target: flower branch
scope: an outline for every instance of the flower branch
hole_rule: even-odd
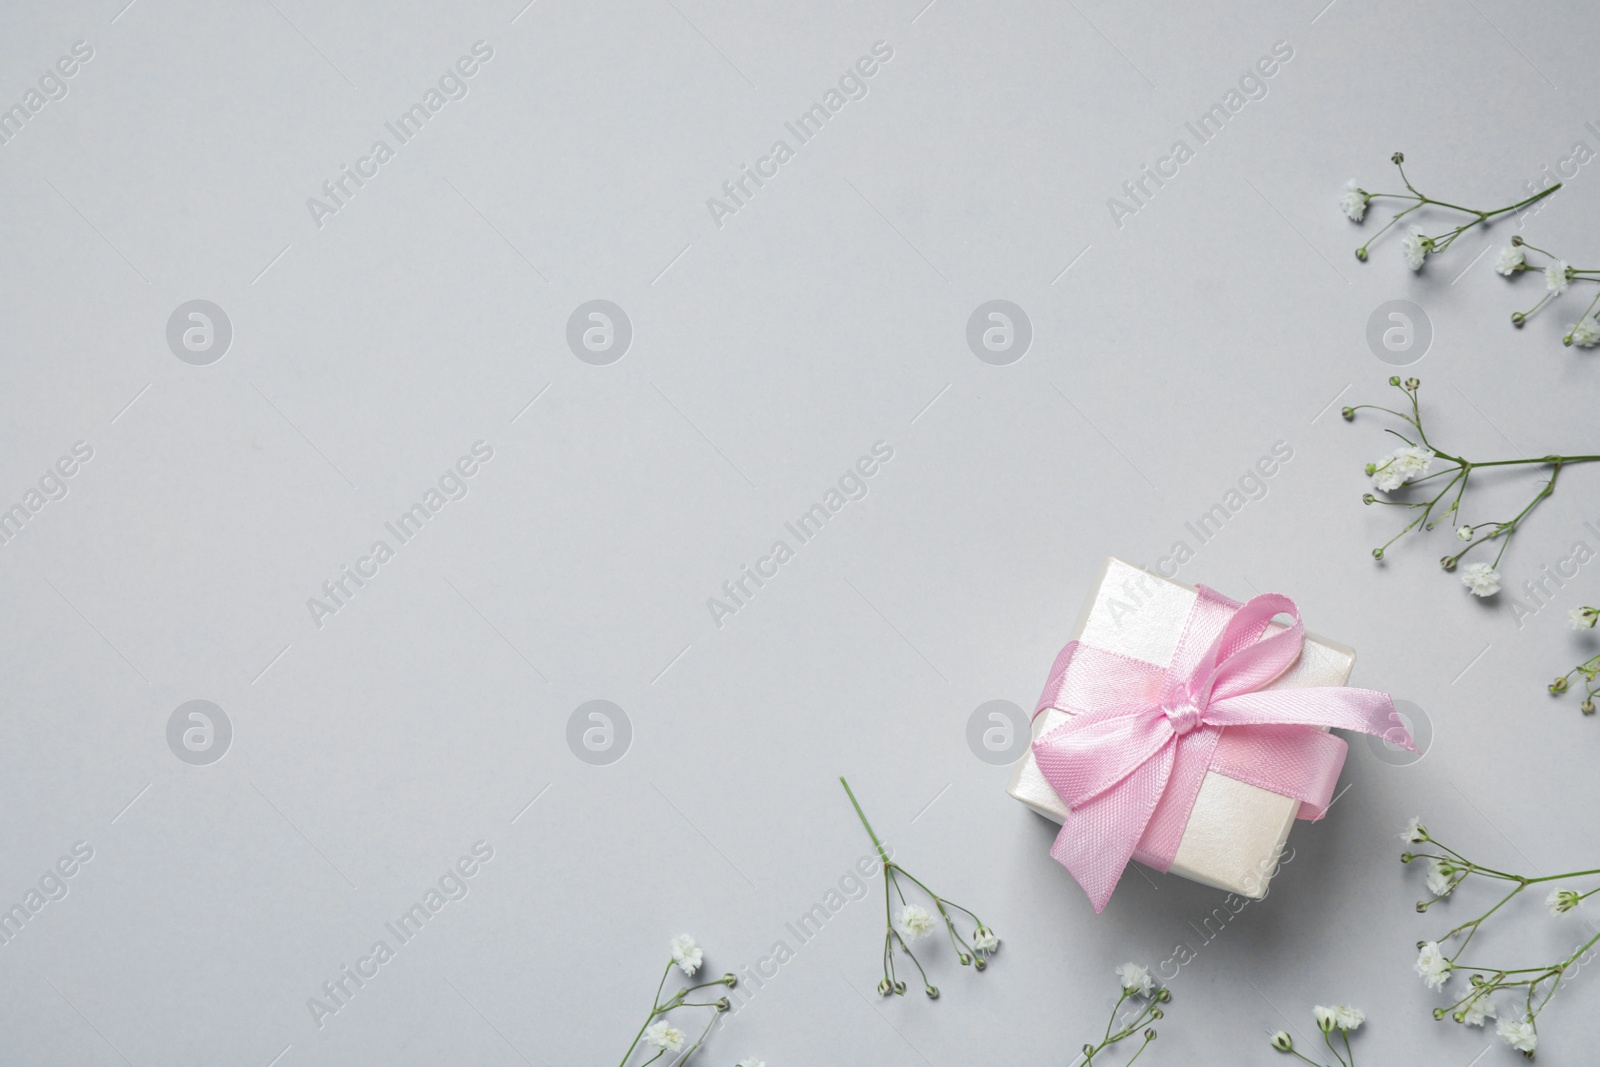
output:
[[[1346,1004],[1330,1007],[1319,1005],[1314,1007],[1313,1016],[1327,1048],[1341,1067],[1354,1067],[1353,1049],[1350,1043],[1349,1034],[1363,1025],[1366,1017],[1362,1010]],[[1321,1063],[1307,1056],[1295,1047],[1291,1035],[1286,1031],[1281,1030],[1271,1036],[1270,1043],[1278,1051],[1291,1054],[1299,1059],[1316,1067],[1328,1067],[1326,1063]],[[1336,1031],[1344,1048],[1344,1054],[1340,1053],[1333,1040]]]
[[[1600,323],[1593,314],[1600,301],[1600,269],[1573,267],[1552,253],[1527,243],[1520,235],[1512,237],[1510,245],[1499,252],[1495,270],[1503,276],[1509,277],[1528,272],[1543,272],[1546,292],[1537,303],[1526,311],[1512,312],[1511,319],[1513,325],[1519,328],[1548,302],[1564,294],[1573,282],[1595,283],[1595,295],[1575,323],[1569,324],[1562,343],[1567,346],[1592,347],[1600,343]],[[1528,261],[1529,250],[1544,257],[1548,262],[1542,265]]]
[[[729,1009],[730,1003],[725,996],[712,1001],[688,1000],[689,994],[715,987],[735,987],[737,980],[735,975],[727,973],[715,980],[682,986],[663,1000],[662,993],[675,966],[686,976],[693,977],[703,964],[703,953],[690,936],[680,935],[672,940],[670,954],[652,1001],[652,1007],[621,1060],[619,1067],[625,1067],[641,1044],[656,1051],[637,1066],[645,1067],[670,1052],[679,1054],[674,1064],[681,1067],[699,1050],[719,1015]],[[688,1034],[667,1017],[671,1012],[687,1008],[711,1008],[704,1028],[691,1044]]]
[[[1434,1009],[1434,1019],[1452,1018],[1455,1022],[1482,1027],[1488,1019],[1497,1019],[1497,1033],[1509,1045],[1531,1059],[1538,1045],[1537,1018],[1568,974],[1600,939],[1598,932],[1561,960],[1529,967],[1503,967],[1464,962],[1462,958],[1484,924],[1529,888],[1554,882],[1600,878],[1600,868],[1537,876],[1508,872],[1479,864],[1432,837],[1424,825],[1414,818],[1399,836],[1408,846],[1423,845],[1432,851],[1407,849],[1400,857],[1405,864],[1424,859],[1429,864],[1426,879],[1429,896],[1416,904],[1420,914],[1454,894],[1463,883],[1474,878],[1498,884],[1505,891],[1483,913],[1459,924],[1435,940],[1418,942],[1417,972],[1431,989],[1443,990],[1457,970],[1468,975],[1468,990],[1447,1006]],[[1554,886],[1543,901],[1552,916],[1560,917],[1575,910],[1582,901],[1600,891],[1600,885],[1586,891]],[[1510,992],[1514,999],[1510,1008],[1494,999],[1500,992]]]
[[[908,985],[898,977],[895,965],[895,948],[900,949],[916,968],[928,997],[936,1000],[940,990],[930,982],[923,966],[911,948],[911,944],[932,933],[936,927],[935,917],[926,908],[908,901],[901,882],[902,878],[924,893],[936,909],[960,964],[982,972],[1001,943],[998,938],[971,910],[937,894],[891,859],[866,817],[847,781],[841,776],[841,782],[856,812],[879,854],[884,873],[886,931],[883,944],[883,977],[877,987],[880,995],[904,995]],[[972,933],[964,937],[958,927],[955,912],[965,916],[972,925]],[[897,921],[892,914],[893,901],[897,897],[902,907]]]
[[[1548,691],[1554,695],[1565,693],[1577,678],[1581,677],[1585,684],[1585,698],[1579,707],[1584,715],[1594,715],[1596,708],[1596,697],[1600,692],[1600,654],[1595,654],[1553,681],[1548,687]],[[1594,629],[1600,620],[1600,608],[1592,606],[1580,606],[1572,609],[1569,616],[1572,627],[1577,630]]]
[[[1469,217],[1457,227],[1430,236],[1414,225],[1400,243],[1409,268],[1415,271],[1421,270],[1428,256],[1441,254],[1466,232],[1497,217],[1520,210],[1553,193],[1562,186],[1558,183],[1515,203],[1491,210],[1481,210],[1438,199],[1419,191],[1404,172],[1404,154],[1396,151],[1391,157],[1407,193],[1368,192],[1350,180],[1341,198],[1341,209],[1354,222],[1363,223],[1367,208],[1374,200],[1393,200],[1407,205],[1355,252],[1357,259],[1366,262],[1370,245],[1389,229],[1423,207],[1432,206]]]
[[[1120,987],[1120,996],[1113,1008],[1101,1040],[1096,1044],[1085,1043],[1081,1049],[1082,1058],[1073,1067],[1092,1067],[1095,1057],[1108,1048],[1136,1035],[1142,1036],[1142,1042],[1123,1066],[1131,1065],[1157,1037],[1157,1030],[1145,1024],[1163,1019],[1164,1013],[1161,1005],[1171,1001],[1172,995],[1168,988],[1156,985],[1147,968],[1129,961],[1115,968]],[[1139,1011],[1119,1028],[1115,1028],[1124,1004],[1130,1001],[1139,1005]]]
[[[1364,493],[1363,503],[1409,508],[1413,516],[1391,539],[1372,551],[1373,558],[1383,560],[1386,550],[1407,533],[1426,533],[1445,523],[1454,525],[1457,538],[1466,544],[1440,559],[1441,568],[1452,572],[1469,552],[1498,543],[1492,562],[1477,561],[1464,568],[1460,579],[1474,595],[1488,598],[1500,590],[1499,563],[1515,534],[1534,509],[1554,492],[1559,475],[1565,466],[1600,461],[1600,455],[1548,455],[1536,458],[1473,461],[1435,446],[1424,429],[1418,395],[1421,383],[1417,378],[1400,379],[1397,375],[1388,380],[1405,397],[1402,410],[1367,404],[1344,407],[1341,414],[1346,421],[1353,421],[1358,410],[1377,410],[1402,420],[1407,430],[1385,429],[1405,444],[1365,468],[1374,488],[1385,497]],[[1473,472],[1489,469],[1534,466],[1549,474],[1525,506],[1511,516],[1469,523],[1462,521],[1465,494]],[[1418,499],[1393,499],[1388,495],[1433,481],[1432,494]],[[1430,473],[1436,460],[1445,460],[1446,468]]]

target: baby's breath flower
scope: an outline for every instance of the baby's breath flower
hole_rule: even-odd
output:
[[[1490,564],[1479,562],[1467,566],[1461,576],[1461,580],[1474,596],[1487,597],[1497,594],[1500,589],[1500,575]]]
[[[1313,1016],[1319,1030],[1324,1033],[1329,1033],[1335,1028],[1337,1012],[1335,1008],[1318,1005],[1313,1007]]]
[[[1524,1053],[1533,1053],[1537,1047],[1537,1035],[1532,1023],[1524,1020],[1512,1019],[1499,1020],[1497,1027],[1497,1034],[1513,1048]]]
[[[1408,843],[1420,843],[1427,840],[1427,830],[1420,822],[1419,818],[1413,817],[1404,828],[1399,836],[1402,841]]]
[[[1408,445],[1396,450],[1369,466],[1369,472],[1373,478],[1374,488],[1384,492],[1393,492],[1409,481],[1427,474],[1436,455],[1429,449]]]
[[[1474,533],[1473,528],[1469,525],[1464,525],[1457,528],[1456,533],[1457,537],[1463,541],[1470,541]]]
[[[1402,239],[1401,248],[1407,264],[1414,271],[1420,271],[1424,265],[1425,257],[1432,248],[1432,241],[1424,235],[1420,228],[1413,226],[1407,236]]]
[[[661,1020],[646,1028],[643,1039],[650,1044],[667,1051],[678,1052],[684,1048],[688,1036],[666,1020]]]
[[[674,938],[671,945],[671,954],[673,962],[678,965],[685,975],[692,976],[697,972],[703,962],[703,953],[691,936],[684,934]]]
[[[1510,276],[1525,264],[1525,254],[1522,248],[1518,246],[1508,246],[1500,250],[1496,264],[1497,272],[1505,276]]]
[[[1545,902],[1548,909],[1553,916],[1559,916],[1567,913],[1578,907],[1581,901],[1580,895],[1574,890],[1557,888],[1551,891]]]
[[[1463,1009],[1461,1021],[1465,1024],[1480,1027],[1484,1026],[1487,1019],[1495,1018],[1498,1013],[1491,997],[1486,994],[1473,1000]]]
[[[766,1067],[766,1062],[752,1058],[748,1058],[738,1062],[734,1067]]]
[[[926,909],[914,904],[909,904],[902,909],[898,921],[900,933],[907,941],[915,941],[931,933],[935,926],[933,916]]]
[[[1591,629],[1596,627],[1597,620],[1600,620],[1600,609],[1589,606],[1573,607],[1569,614],[1570,625],[1574,629]]]
[[[1416,971],[1428,987],[1437,990],[1443,988],[1450,976],[1451,966],[1436,942],[1429,941],[1422,945],[1415,966]]]
[[[1569,283],[1569,263],[1559,260],[1545,268],[1545,278],[1548,291],[1555,295],[1560,295],[1567,290]]]
[[[991,954],[999,948],[1000,941],[991,929],[980,925],[974,932],[971,942],[973,948],[976,952]]]
[[[1454,888],[1456,868],[1441,860],[1436,859],[1431,861],[1426,880],[1429,891],[1436,897],[1447,895]]]
[[[1273,1035],[1270,1042],[1273,1048],[1283,1052],[1290,1052],[1293,1048],[1293,1042],[1291,1037],[1287,1031],[1280,1030]]]
[[[1115,972],[1120,980],[1123,991],[1131,995],[1149,996],[1155,988],[1154,981],[1146,968],[1133,962],[1128,962],[1115,967]]]
[[[1346,1004],[1340,1004],[1334,1011],[1334,1022],[1336,1027],[1341,1030],[1347,1032],[1358,1029],[1364,1022],[1366,1017],[1363,1010]]]
[[[1600,323],[1592,316],[1586,316],[1578,322],[1569,326],[1567,336],[1571,343],[1581,347],[1593,347],[1600,342]]]
[[[1364,190],[1360,189],[1354,179],[1349,179],[1340,199],[1341,210],[1353,221],[1359,223],[1363,221],[1370,197]]]

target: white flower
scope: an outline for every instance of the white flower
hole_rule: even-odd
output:
[[[675,1052],[681,1051],[687,1042],[686,1034],[663,1019],[645,1029],[644,1040],[648,1043],[664,1050]]]
[[[1581,903],[1581,897],[1576,891],[1558,888],[1551,891],[1545,902],[1548,909],[1553,916],[1560,916],[1575,909]]]
[[[1334,1021],[1336,1026],[1343,1031],[1352,1031],[1359,1028],[1364,1022],[1366,1017],[1363,1010],[1343,1003],[1335,1009]]]
[[[928,911],[917,905],[907,905],[901,912],[898,923],[900,935],[907,941],[915,941],[932,932],[934,928],[934,918]]]
[[[1401,840],[1407,843],[1420,843],[1426,840],[1426,830],[1418,818],[1413,817],[1399,835]]]
[[[1411,231],[1401,242],[1401,248],[1408,266],[1414,271],[1420,271],[1424,263],[1425,257],[1431,247],[1431,242],[1425,237],[1420,228],[1412,227]]]
[[[1472,526],[1464,525],[1457,528],[1456,533],[1457,537],[1463,541],[1471,541],[1474,532]]]
[[[1558,261],[1545,268],[1545,277],[1548,291],[1559,296],[1567,290],[1569,283],[1568,275],[1569,265],[1564,261]]]
[[[1123,990],[1127,993],[1145,996],[1149,996],[1155,988],[1154,981],[1145,967],[1129,961],[1115,968],[1115,972],[1119,978]]]
[[[1359,223],[1363,221],[1369,198],[1367,194],[1357,186],[1355,179],[1350,179],[1347,183],[1345,189],[1340,198],[1340,206],[1342,210],[1351,220]]]
[[[1376,489],[1386,492],[1392,492],[1406,483],[1427,473],[1436,455],[1429,449],[1408,445],[1396,450],[1373,464],[1373,484]]]
[[[1520,246],[1508,246],[1500,250],[1496,264],[1496,271],[1505,276],[1509,276],[1516,272],[1517,268],[1525,264],[1525,252]]]
[[[1461,580],[1475,596],[1488,597],[1497,594],[1500,589],[1500,574],[1489,564],[1480,562],[1468,565],[1461,576]]]
[[[1568,619],[1573,629],[1595,628],[1598,620],[1600,620],[1600,611],[1593,607],[1584,606],[1571,609]]]
[[[1473,1000],[1464,1008],[1462,1022],[1469,1025],[1482,1027],[1487,1019],[1496,1018],[1497,1010],[1490,996],[1485,995]]]
[[[1454,868],[1435,858],[1431,863],[1427,876],[1427,886],[1430,892],[1437,897],[1447,895],[1455,886]]]
[[[1580,347],[1592,347],[1600,343],[1600,323],[1592,316],[1586,316],[1577,323],[1569,326],[1568,334],[1571,339],[1572,343]]]
[[[1498,1021],[1497,1034],[1516,1050],[1528,1053],[1534,1052],[1537,1046],[1537,1035],[1531,1022],[1521,1020],[1507,1019]]]
[[[1000,941],[993,931],[987,927],[979,926],[972,936],[971,943],[974,950],[980,953],[992,953],[998,948]]]
[[[672,959],[687,976],[693,976],[701,966],[703,958],[702,950],[697,947],[693,938],[686,934],[675,937],[671,944]]]
[[[766,1067],[766,1062],[750,1058],[739,1061],[734,1067]]]
[[[1436,942],[1426,942],[1421,949],[1414,968],[1429,987],[1437,990],[1443,988],[1450,976],[1451,966]]]
[[[1324,1033],[1330,1033],[1336,1024],[1337,1014],[1337,1009],[1318,1005],[1313,1007],[1313,1016],[1319,1030]]]

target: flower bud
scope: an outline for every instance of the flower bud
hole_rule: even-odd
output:
[[[1147,1028],[1144,1032],[1144,1036],[1147,1042],[1155,1040],[1157,1036],[1157,1033],[1154,1028]]]
[[[1164,1013],[1161,1009],[1158,1008],[1152,1009],[1151,1016],[1153,1020],[1158,1020],[1164,1017]]]
[[[1569,333],[1562,338],[1562,344],[1567,347],[1571,347],[1573,343],[1572,335]]]
[[[1391,157],[1392,162],[1397,165],[1404,163],[1404,157],[1403,152],[1395,151]]]
[[[907,986],[903,980],[898,980],[893,983],[893,992],[897,995],[902,995],[906,992]]]
[[[1362,495],[1362,500],[1363,504],[1368,505],[1374,504],[1376,501],[1375,495],[1369,492]]]
[[[1368,258],[1368,254],[1367,250],[1364,246],[1355,250],[1355,255],[1358,261],[1365,262]]]
[[[721,982],[731,989],[737,985],[737,978],[733,973],[729,972],[722,975]]]
[[[1347,421],[1353,421],[1355,413],[1354,408],[1349,406],[1347,406],[1341,409],[1341,416]]]
[[[1513,235],[1510,242],[1513,246],[1518,247],[1522,246],[1524,243],[1524,239],[1519,235]]]
[[[892,990],[892,986],[888,978],[884,978],[878,983],[877,990],[880,996],[886,996],[890,994]]]
[[[987,962],[983,957],[979,956],[974,961],[974,966],[977,971],[982,971],[987,967]]]
[[[1082,1052],[1085,1057],[1092,1057],[1094,1050],[1093,1046],[1086,1043],[1082,1048]]]
[[[1447,572],[1451,572],[1455,570],[1457,566],[1457,557],[1447,556],[1441,558],[1440,562],[1441,568]]]
[[[1384,557],[1384,549],[1380,547],[1373,549],[1371,554],[1375,560],[1382,560]]]
[[[1596,709],[1594,700],[1588,697],[1580,706],[1580,711],[1585,715],[1593,715]]]
[[[1388,380],[1389,385],[1397,387],[1401,385],[1401,379],[1397,376],[1391,376]]]
[[[1514,327],[1520,328],[1524,325],[1526,318],[1525,313],[1520,312],[1513,312],[1511,316],[1511,321]]]
[[[1556,679],[1549,687],[1550,692],[1555,693],[1561,693],[1566,691],[1569,687],[1568,679],[1565,675]]]
[[[1435,1008],[1432,1013],[1435,1020],[1442,1020],[1446,1014],[1446,1010],[1443,1008]]]
[[[1283,1052],[1288,1052],[1292,1050],[1293,1046],[1292,1039],[1288,1032],[1281,1030],[1272,1036],[1271,1043],[1272,1047]]]
[[[1156,1000],[1163,1003],[1171,1001],[1172,995],[1169,989],[1165,987],[1161,987],[1157,992],[1155,996]]]
[[[714,1003],[718,1012],[727,1012],[730,1008],[730,1002],[725,996]]]
[[[1401,854],[1401,862],[1408,864],[1414,860],[1415,858],[1414,854],[1409,852],[1405,852]]]
[[[939,996],[939,992],[938,988],[931,985],[925,986],[925,992],[929,999],[937,999]]]
[[[961,953],[958,958],[960,965],[967,966],[971,964],[972,959],[967,953]]]
[[[1425,913],[1428,909],[1428,901],[1418,901],[1416,905],[1416,911],[1419,913]]]

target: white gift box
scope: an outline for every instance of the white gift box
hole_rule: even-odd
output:
[[[1301,804],[1298,800],[1207,770],[1169,872],[1251,899],[1263,898]],[[1069,639],[1166,667],[1173,659],[1197,594],[1193,587],[1158,576],[1114,557],[1107,559]],[[1355,663],[1355,650],[1307,633],[1300,659],[1266,689],[1344,686]],[[1010,795],[1059,824],[1064,821],[1069,810],[1040,771],[1031,748],[1018,763],[1008,789]],[[1034,718],[1032,736],[1035,740],[1064,721],[1068,713],[1051,707]]]

